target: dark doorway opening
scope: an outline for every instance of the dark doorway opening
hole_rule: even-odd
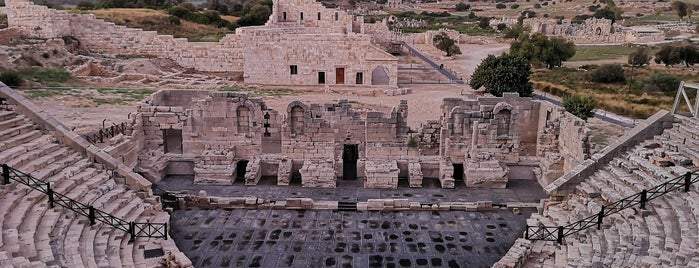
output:
[[[358,144],[345,144],[343,150],[343,180],[357,180],[357,161],[359,157],[358,152]]]
[[[239,160],[236,164],[236,182],[244,182],[244,180],[246,173],[246,169],[249,161],[247,160]]]
[[[318,84],[325,84],[325,72],[318,72]]]
[[[455,181],[463,181],[464,179],[464,165],[460,163],[455,163],[453,164],[454,172],[453,177]]]

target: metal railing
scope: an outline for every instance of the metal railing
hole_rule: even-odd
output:
[[[156,186],[157,185],[153,184],[152,185],[153,194],[160,197],[161,203],[164,208],[171,208],[174,210],[180,209],[179,202],[180,199],[184,199],[186,195],[179,194],[172,192],[166,190]]]
[[[160,238],[168,239],[168,223],[129,222],[94,207],[90,205],[86,205],[63,194],[53,191],[49,182],[42,181],[30,175],[8,166],[7,164],[2,164],[2,185],[8,185],[12,179],[48,196],[49,207],[53,208],[58,205],[88,218],[91,226],[99,222],[123,231],[130,235],[130,241],[132,241],[137,237]]]
[[[125,134],[127,129],[126,123],[122,122],[123,123],[111,125],[113,126],[103,128],[95,132],[83,135],[84,138],[89,142],[93,144],[99,143],[103,143],[105,138],[111,138],[119,134]]]
[[[588,228],[595,226],[600,230],[604,218],[627,208],[639,205],[641,209],[645,209],[648,202],[664,195],[668,193],[682,189],[685,193],[689,191],[691,185],[699,181],[698,171],[693,171],[667,181],[663,183],[637,193],[602,207],[598,213],[567,225],[554,227],[552,226],[527,226],[525,233],[525,238],[531,240],[555,241],[562,245],[564,237],[578,233]]]

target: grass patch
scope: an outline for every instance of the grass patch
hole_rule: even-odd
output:
[[[67,71],[59,69],[49,68],[34,67],[20,70],[19,73],[23,79],[39,83],[45,86],[49,86],[54,87],[63,85],[66,82],[72,79],[72,76]]]
[[[78,97],[82,97],[82,91],[66,87],[49,87],[51,88],[34,89],[30,90],[26,90],[25,92],[28,98],[32,99],[43,98],[48,98],[56,96],[63,96],[68,95]]]
[[[541,91],[561,97],[573,94],[591,96],[597,100],[599,104],[598,108],[622,115],[638,118],[647,118],[661,109],[670,110],[673,104],[675,91],[671,92],[649,91],[644,90],[644,81],[654,73],[663,72],[671,72],[684,81],[699,81],[699,75],[681,68],[648,67],[635,69],[634,81],[630,90],[628,84],[610,83],[606,84],[589,82],[586,77],[589,72],[568,68],[541,69],[535,70],[531,78],[535,90]],[[624,68],[628,81],[630,72],[630,68]]]
[[[154,93],[157,90],[151,89],[137,89],[115,88],[96,88],[97,92],[104,95],[114,95],[118,96],[122,103],[134,101],[139,101],[144,99],[148,96]],[[98,98],[93,98],[93,101],[98,104],[102,103],[105,104],[110,102],[108,101],[114,99],[112,98],[102,99]]]
[[[616,59],[629,56],[628,55],[637,49],[635,47],[625,46],[576,46],[576,52],[574,56],[567,61],[584,61],[601,60]]]

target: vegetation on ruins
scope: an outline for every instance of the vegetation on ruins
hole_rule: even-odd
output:
[[[519,23],[517,23],[510,28],[506,28],[503,32],[503,36],[504,38],[513,39],[517,39],[523,34],[527,34],[529,33],[531,29],[529,27]]]
[[[574,95],[570,95],[564,97],[562,102],[563,106],[567,111],[576,116],[584,120],[594,116],[595,112],[594,111],[597,106],[597,102],[594,98],[590,96]]]
[[[671,3],[671,6],[672,10],[676,11],[676,13],[680,19],[681,21],[683,17],[688,16],[688,14],[689,6],[685,3],[681,1],[675,1]]]
[[[488,55],[476,68],[470,80],[469,84],[472,88],[477,90],[484,87],[487,92],[496,96],[502,96],[503,92],[516,92],[523,96],[530,96],[532,93],[532,84],[528,81],[531,74],[531,67],[529,62],[526,58],[506,53],[500,56]]]
[[[426,22],[427,26],[417,27],[411,27],[401,28],[402,33],[416,33],[425,32],[431,30],[437,30],[445,28],[457,31],[464,34],[474,35],[495,34],[494,30],[488,26],[483,28],[477,26],[480,19],[475,13],[471,12],[467,15],[456,15],[445,12],[430,12],[424,11],[420,13],[416,13],[412,11],[406,11],[398,13],[392,15],[399,19],[409,19],[419,21],[421,20]],[[373,16],[364,16],[364,21],[368,23],[374,23],[388,17],[388,15],[375,15]],[[389,22],[388,27],[393,30],[394,25]]]
[[[18,71],[12,70],[2,70],[4,71],[0,71],[0,82],[1,82],[10,87],[17,87],[22,85],[23,81],[22,77],[21,76]]]
[[[561,66],[563,61],[565,61],[574,56],[576,51],[575,44],[560,37],[552,37],[550,38],[543,34],[539,33],[532,34],[520,34],[518,39],[511,43],[510,52],[511,54],[522,57],[530,61],[534,66],[539,67],[543,66],[548,68],[559,67]]]
[[[679,88],[681,81],[677,76],[667,73],[658,72],[660,73],[653,73],[648,80],[645,85],[646,89],[650,91],[660,91],[665,93],[672,94]]]
[[[8,19],[6,14],[0,14],[0,29],[7,28],[8,26]]]
[[[469,10],[471,6],[468,4],[462,3],[464,2],[460,2],[455,5],[455,10],[458,11],[465,11]]]
[[[444,33],[441,33],[433,37],[433,44],[439,49],[445,52],[446,52],[446,56],[460,55],[462,53],[461,52],[456,40],[452,39]]]
[[[633,52],[629,54],[627,62],[631,67],[631,72],[630,81],[633,81],[634,77],[634,72],[635,68],[644,66],[648,64],[649,64],[650,59],[651,57],[647,47],[639,47]]]

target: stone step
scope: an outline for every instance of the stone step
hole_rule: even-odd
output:
[[[2,131],[26,124],[31,123],[31,121],[22,115],[18,115],[14,117],[6,120],[0,121],[0,131]]]
[[[10,138],[6,137],[1,137],[2,141],[0,141],[0,148],[13,148],[29,142],[34,139],[41,137],[42,135],[41,131],[37,130],[33,130]]]
[[[0,121],[10,120],[11,119],[17,116],[18,114],[13,111],[4,110],[0,110]]]
[[[35,160],[41,156],[48,154],[57,150],[62,147],[59,144],[53,143],[42,145],[42,146],[31,151],[25,153],[8,161],[7,164],[11,167],[19,170],[23,172],[27,173],[24,168],[25,165]]]
[[[32,174],[45,166],[58,160],[66,157],[73,153],[73,151],[65,147],[60,147],[54,151],[47,154],[44,154],[38,158],[17,168],[19,170],[23,172],[28,174]]]
[[[18,157],[22,154],[35,150],[40,147],[53,142],[54,139],[50,135],[45,135],[41,136],[39,131],[35,131],[26,134],[33,134],[28,137],[33,137],[25,143],[15,146],[0,146],[0,148],[8,148],[5,150],[0,151],[0,163],[6,163],[10,160]],[[34,135],[34,137],[31,136]]]
[[[4,140],[8,139],[15,136],[19,135],[36,130],[39,128],[35,125],[31,123],[26,123],[21,125],[12,127],[7,129],[3,130],[0,131],[0,137]]]

